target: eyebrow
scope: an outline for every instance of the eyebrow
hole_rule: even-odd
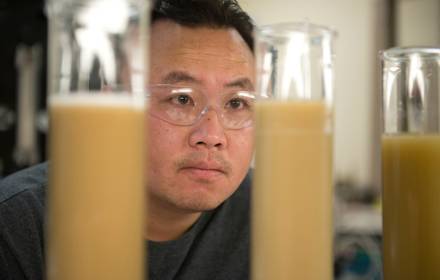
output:
[[[254,85],[253,84],[249,78],[243,77],[245,78],[240,78],[232,81],[226,84],[225,86],[228,87],[238,87],[243,89],[252,90],[254,89]]]
[[[164,83],[169,84],[173,84],[183,82],[196,83],[200,84],[200,81],[186,72],[182,71],[173,71],[169,73],[162,79],[163,84]]]

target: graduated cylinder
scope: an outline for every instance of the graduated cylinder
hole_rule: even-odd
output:
[[[382,94],[382,121],[383,126],[382,143],[383,210],[383,241],[384,279],[389,280],[430,279],[440,279],[440,267],[438,263],[440,256],[440,220],[438,214],[440,210],[440,175],[439,171],[440,161],[440,48],[394,48],[382,52],[383,89]]]
[[[146,152],[144,85],[147,45],[148,40],[146,27],[148,11],[147,1],[125,0],[54,0],[47,3],[49,22],[49,80],[50,92],[48,100],[50,120],[49,155],[50,160],[48,193],[47,254],[47,278],[51,280],[144,279],[145,249],[144,240],[145,208],[145,165]]]
[[[296,279],[321,280],[332,279],[332,242],[333,238],[332,209],[332,122],[333,100],[333,57],[332,48],[333,32],[325,28],[306,23],[297,23],[267,26],[260,29],[256,35],[257,75],[257,92],[259,96],[256,113],[256,155],[255,178],[252,199],[252,280],[272,279],[285,280]]]

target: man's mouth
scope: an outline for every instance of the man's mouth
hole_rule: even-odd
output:
[[[194,163],[188,164],[182,167],[181,171],[187,174],[196,179],[203,180],[212,180],[220,176],[222,176],[226,175],[226,171],[225,168],[218,164],[214,163],[198,162],[200,163]]]

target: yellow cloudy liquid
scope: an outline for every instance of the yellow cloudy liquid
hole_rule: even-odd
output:
[[[128,96],[100,95],[89,96],[74,95],[67,97],[53,97],[50,101],[50,134],[49,147],[50,166],[48,195],[49,199],[48,225],[47,229],[48,239],[48,280],[96,280],[100,279],[113,280],[137,280],[144,279],[144,244],[143,233],[145,220],[144,163],[145,156],[144,147],[145,143],[144,112],[143,107],[135,108]]]
[[[252,279],[257,280],[275,279],[280,280],[323,280],[332,279],[332,241],[333,237],[332,220],[332,147],[331,134],[325,131],[325,126],[329,123],[326,106],[321,102],[295,102],[265,102],[257,105],[257,137],[256,164],[252,206]]]
[[[383,223],[384,245],[383,249],[384,261],[384,280],[428,280],[440,279],[440,267],[439,263],[440,257],[440,135],[397,135],[395,136],[383,136],[382,141],[383,205]]]

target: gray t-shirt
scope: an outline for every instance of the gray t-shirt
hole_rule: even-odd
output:
[[[197,222],[182,236],[176,240],[164,242],[146,242],[148,249],[148,267],[150,280],[166,280],[170,279],[183,280],[196,280],[200,279],[221,280],[249,279],[249,209],[250,177],[249,173],[236,192],[220,206],[214,210],[203,213]],[[0,182],[0,279],[5,280],[27,279],[32,280],[44,279],[45,272],[44,251],[44,234],[45,194],[47,183],[47,174],[48,164],[44,163],[22,171],[6,178]]]

